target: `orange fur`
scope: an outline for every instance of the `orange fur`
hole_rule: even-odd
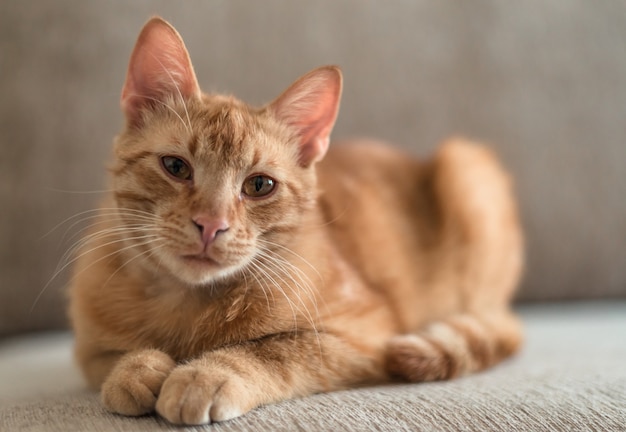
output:
[[[76,336],[76,356],[91,386],[102,389],[103,403],[112,411],[132,416],[155,411],[173,423],[198,424],[229,419],[257,406],[297,396],[389,380],[393,375],[416,381],[451,378],[489,367],[518,350],[522,330],[508,307],[522,268],[522,239],[508,177],[487,149],[457,138],[444,143],[432,160],[422,161],[377,143],[361,142],[327,145],[337,112],[341,90],[341,73],[334,67],[319,68],[300,79],[274,102],[258,110],[232,97],[201,94],[181,38],[170,25],[155,17],[145,25],[133,54],[122,101],[128,124],[115,141],[115,161],[111,169],[113,194],[107,198],[77,260],[71,286],[71,316]],[[247,181],[259,182],[273,180],[272,192],[256,198],[242,193],[242,184]],[[187,163],[192,175],[167,173],[162,156],[174,156]]]

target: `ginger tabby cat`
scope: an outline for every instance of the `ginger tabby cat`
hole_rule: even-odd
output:
[[[101,389],[104,406],[125,416],[156,412],[174,424],[200,424],[231,419],[258,406],[300,396],[402,378],[413,382],[448,379],[488,368],[514,353],[521,344],[521,328],[509,305],[522,268],[523,244],[508,176],[485,148],[459,139],[446,141],[431,161],[419,161],[390,147],[366,141],[329,146],[329,137],[338,112],[343,78],[337,67],[320,67],[299,79],[272,103],[256,109],[232,97],[201,93],[183,40],[172,26],[156,17],[144,26],[132,54],[121,101],[127,124],[114,144],[114,163],[111,169],[112,191],[103,205],[78,258],[70,288],[71,316],[76,336],[76,357],[90,385]]]

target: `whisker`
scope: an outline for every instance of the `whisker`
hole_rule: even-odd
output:
[[[126,261],[125,263],[118,267],[118,269],[110,275],[108,279],[104,282],[102,286],[106,286],[113,277],[126,266],[136,259],[146,254],[150,255],[155,251],[163,247],[164,239],[157,239],[152,242],[161,242],[161,243],[138,254]]]
[[[315,267],[307,260],[289,248],[285,246],[278,243],[272,242],[265,239],[259,239],[258,242],[266,244],[275,247],[279,248],[289,253],[298,258],[305,264],[313,270],[319,277],[323,283],[323,277]]]
[[[289,268],[293,270],[295,274],[302,283],[302,288],[306,290],[311,297],[311,298],[315,298],[319,297],[315,295],[315,285],[305,272],[297,266],[290,262],[280,255],[273,251],[269,249],[263,248],[264,253],[268,254],[275,261],[282,266]],[[329,312],[328,307],[326,303],[322,297],[323,305],[327,313]],[[318,318],[319,316],[319,311],[316,310]],[[315,302],[315,306],[317,307],[317,302]]]
[[[340,219],[346,214],[350,207],[354,198],[350,198],[346,203],[342,211],[338,214],[332,219],[323,223],[314,225],[305,225],[301,228],[311,229],[320,228],[331,225],[332,224]]]
[[[259,279],[254,272],[249,273],[251,274],[261,289],[265,297],[268,309],[268,314],[271,314],[271,309],[268,294],[267,296],[266,288],[269,290],[272,297],[272,301],[273,301],[275,305],[275,299],[272,292],[267,285],[264,286],[262,282]],[[256,265],[253,260],[249,263],[256,271],[263,272]]]
[[[146,226],[146,227],[129,228],[125,227],[109,228],[92,233],[82,238],[76,242],[65,252],[61,258],[57,269],[63,264],[65,260],[78,250],[86,245],[90,242],[110,236],[114,236],[121,233],[133,234],[134,233],[148,233],[152,232],[155,233],[159,230],[155,227]],[[123,237],[119,239],[123,242]]]
[[[275,257],[272,257],[268,255],[269,263],[272,263],[276,269],[282,272],[288,279],[292,281],[299,291],[295,291],[287,284],[285,285],[293,291],[309,316],[312,326],[315,327],[314,321],[312,316],[305,304],[300,295],[301,292],[307,295],[315,308],[316,315],[319,319],[319,312],[317,309],[316,297],[312,285],[304,280],[300,274],[300,269],[286,262],[282,263]],[[295,274],[300,278],[300,283],[296,280],[291,272],[289,272],[289,268],[295,270]],[[289,266],[285,265],[289,264]]]
[[[143,236],[124,238],[102,244],[88,250],[73,258],[74,259],[69,260],[70,255],[64,256],[64,259],[68,261],[61,266],[57,266],[57,267],[53,275],[43,289],[44,291],[52,281],[63,271],[69,266],[75,262],[82,257],[87,255],[92,252],[98,249],[117,243],[122,243],[126,240],[132,240],[150,238],[158,238],[158,235],[151,235],[149,236]],[[90,242],[84,242],[78,247],[73,248],[72,254],[78,250],[82,247],[86,246]],[[120,250],[127,249],[124,248]]]
[[[77,214],[69,217],[64,220],[56,225],[50,230],[41,237],[40,240],[48,236],[53,232],[66,223],[72,220],[85,214],[99,212],[99,210],[97,209],[92,209],[90,210],[84,211]]]
[[[156,231],[157,227],[154,225],[159,219],[149,220],[141,215],[135,223],[124,223],[120,220],[118,226],[114,225],[111,227],[87,235],[84,239],[96,237],[99,233],[106,232],[114,232],[128,230],[129,232],[134,230],[141,229],[145,231]],[[80,235],[86,231],[92,230],[99,225],[107,224],[111,224],[111,220],[102,219],[102,214],[83,218],[73,223],[64,233],[60,243],[61,244],[65,241],[64,239],[68,232],[76,225],[92,219],[96,219],[96,221],[85,227],[79,230],[67,239],[71,240],[77,236]]]
[[[117,230],[122,231],[126,229],[129,231],[133,231],[142,230],[150,231],[152,230],[157,231],[159,227],[152,225],[136,223],[137,224],[126,224],[122,226],[116,227],[111,227],[110,230]],[[65,240],[67,242],[71,241],[78,236],[82,235],[86,232],[92,230],[98,226],[112,223],[108,220],[99,220],[79,230]],[[89,236],[93,235],[93,233],[86,235]]]
[[[255,259],[256,268],[265,278],[269,280],[274,288],[278,289],[283,296],[286,300],[292,312],[293,320],[296,331],[298,327],[297,316],[295,309],[294,310],[295,305],[291,300],[286,294],[280,285],[268,271],[267,266],[263,264],[263,262],[257,259]],[[269,292],[273,295],[273,290],[267,285]]]
[[[276,260],[272,260],[271,256],[265,255],[269,262],[265,263],[258,261],[259,264],[263,266],[266,272],[276,287],[287,301],[291,307],[294,318],[295,331],[297,332],[298,324],[296,316],[296,310],[302,314],[302,315],[310,325],[315,334],[319,344],[319,333],[312,315],[300,294],[302,292],[308,294],[309,299],[314,306],[316,311],[316,316],[319,316],[315,297],[310,286],[305,286],[294,279],[293,275],[288,271],[286,267],[281,265]],[[296,305],[286,293],[284,288],[288,288],[296,298],[302,307],[302,309]],[[283,276],[287,277],[295,285],[296,290],[287,282]],[[268,274],[271,273],[283,283],[279,285],[274,278]],[[274,266],[269,265],[272,261]],[[321,354],[321,344],[319,347]]]
[[[63,193],[76,194],[95,194],[112,192],[114,190],[112,189],[95,190],[89,191],[84,191],[68,190],[53,188],[47,187],[44,189],[53,192]]]
[[[100,248],[123,241],[124,240],[115,240],[117,241],[110,242],[100,245],[85,252],[76,257],[63,266],[61,269],[57,270],[44,286],[36,297],[30,309],[29,314],[33,311],[37,303],[48,287],[56,277],[70,265],[72,264],[82,257]],[[141,246],[147,244],[155,240],[153,239],[146,242],[135,244],[116,250],[96,260],[80,271],[77,275],[80,274],[98,262],[111,256],[137,246]],[[127,240],[135,239],[139,239],[151,237],[158,237],[156,236],[141,236],[143,237],[129,238]]]
[[[100,216],[111,216],[124,215],[140,217],[142,216],[146,217],[150,217],[151,220],[156,219],[156,216],[150,213],[139,210],[113,207],[114,208],[108,208],[92,209],[80,212],[65,219],[56,225],[41,237],[40,240],[48,236],[62,226],[67,223],[75,219],[88,214],[93,214],[93,216],[88,216],[85,220],[92,218],[96,218]]]
[[[317,304],[317,297],[314,291],[313,285],[305,274],[296,266],[292,264],[273,252],[266,249],[265,251],[261,250],[260,253],[267,261],[266,268],[284,282],[284,286],[290,289],[304,309],[305,317],[315,334],[321,359],[322,355],[321,343],[316,322],[319,321],[319,312]],[[302,298],[301,294],[306,294],[314,308],[317,320],[313,318],[313,316]],[[295,285],[296,289],[289,284],[280,276],[279,272],[289,279]],[[300,283],[295,279],[290,269],[299,277]],[[287,297],[282,287],[278,287],[285,296]],[[304,280],[303,276],[307,278],[308,282]],[[299,312],[303,311],[298,307]],[[267,252],[269,252],[275,255],[271,255]]]

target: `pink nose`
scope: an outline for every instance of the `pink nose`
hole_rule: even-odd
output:
[[[196,226],[200,232],[201,237],[203,242],[206,246],[213,242],[218,235],[227,231],[229,227],[227,223],[224,219],[214,218],[207,215],[200,215],[194,218],[193,217],[193,222]]]

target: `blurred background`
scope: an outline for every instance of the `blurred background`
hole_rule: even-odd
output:
[[[66,326],[64,288],[68,276],[65,271],[53,277],[61,256],[70,245],[62,237],[70,222],[49,233],[62,220],[96,206],[104,187],[112,140],[123,124],[118,101],[131,51],[141,26],[154,13],[168,20],[183,34],[203,90],[231,93],[259,106],[275,97],[298,76],[319,65],[336,64],[343,68],[346,89],[334,137],[368,136],[383,139],[427,158],[439,141],[454,133],[485,141],[498,153],[515,178],[528,245],[528,266],[517,301],[528,301],[626,297],[626,3],[618,1],[589,2],[584,0],[507,2],[476,0],[471,2],[410,0],[403,1],[323,0],[314,2],[229,0],[135,1],[28,0],[0,2],[0,335]]]

